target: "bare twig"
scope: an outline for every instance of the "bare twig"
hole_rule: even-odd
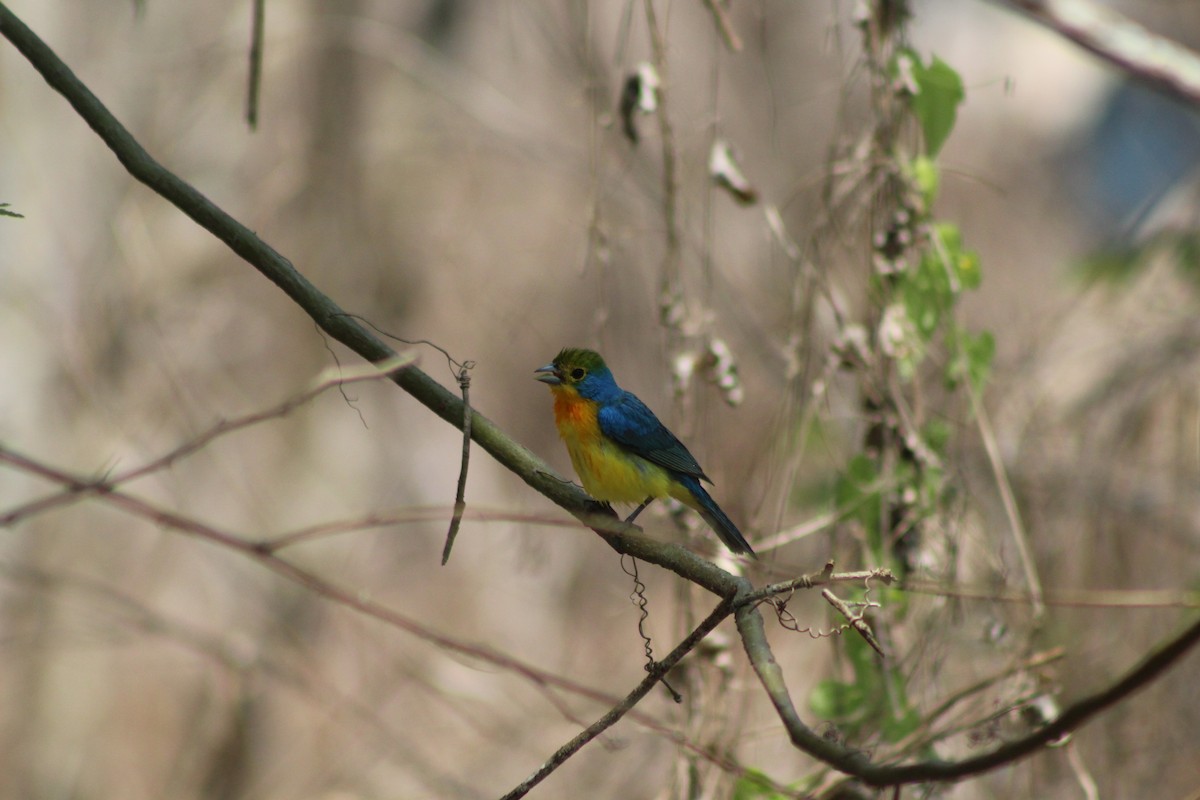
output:
[[[138,467],[100,479],[94,479],[78,483],[49,496],[25,503],[0,515],[0,527],[11,526],[29,517],[78,500],[100,491],[109,491],[113,488],[167,468],[200,450],[219,438],[271,419],[284,417],[330,388],[343,386],[360,381],[386,379],[391,372],[413,363],[412,357],[398,355],[392,359],[352,370],[321,375],[312,387],[270,408],[228,420],[222,420],[197,436],[179,445],[170,451]]]
[[[803,723],[794,706],[780,670],[767,643],[761,615],[755,605],[741,605],[736,612],[738,628],[752,665],[795,746],[839,770],[855,776],[872,785],[881,787],[913,783],[954,780],[988,771],[1024,758],[1081,726],[1093,717],[1147,685],[1178,661],[1200,642],[1200,618],[1160,646],[1117,681],[1067,707],[1059,717],[1021,738],[1004,743],[983,754],[955,761],[931,759],[903,765],[876,764],[865,753],[850,750],[819,735]]]
[[[678,155],[673,129],[668,112],[669,76],[668,58],[665,37],[660,27],[654,7],[654,0],[643,0],[651,42],[655,69],[661,84],[658,95],[657,113],[661,136],[663,209],[666,243],[660,287],[660,315],[662,323],[670,330],[678,329],[684,313],[680,284],[682,261],[681,236],[678,209]]]
[[[627,697],[585,730],[565,744],[542,766],[511,791],[503,796],[502,800],[515,800],[522,797],[586,744],[618,721],[644,697],[663,676],[713,630],[722,621],[730,614],[732,605],[729,599],[723,601],[673,650],[663,660],[656,663],[655,667]]]
[[[1094,778],[1084,763],[1076,743],[1070,742],[1066,746],[1067,759],[1084,795],[1085,800],[1099,800],[1100,794]]]
[[[850,609],[849,604],[836,596],[829,589],[823,589],[821,594],[824,599],[847,619],[849,626],[853,628],[881,658],[886,657],[882,647],[871,630],[862,613],[856,613]]]
[[[1175,41],[1153,33],[1112,9],[1087,0],[999,0],[1000,4],[1016,9],[1060,35],[1120,69],[1126,74],[1193,104],[1200,104],[1200,55]]]
[[[878,581],[890,586],[896,579],[891,570],[885,569],[864,570],[841,573],[833,573],[833,563],[829,562],[821,571],[786,581],[768,585],[748,592],[739,598],[739,605],[757,604],[772,596],[789,593],[799,589],[807,589],[834,583],[863,582]]]
[[[1064,648],[1058,647],[1031,656],[1014,665],[1009,666],[972,684],[961,689],[948,697],[925,716],[926,723],[930,724],[947,713],[956,705],[968,698],[1013,675],[1037,669],[1063,658],[1065,654]]]
[[[1042,600],[1047,606],[1089,608],[1159,609],[1169,608],[1200,609],[1200,591],[1143,589],[1123,590],[1076,590],[1058,589],[1044,596]],[[964,599],[1024,605],[1032,604],[1033,598],[1029,593],[998,590],[994,587],[978,588],[966,585],[947,587],[926,581],[906,581],[904,587],[907,592]]]
[[[391,513],[373,514],[362,517],[321,523],[298,529],[258,543],[259,548],[272,552],[328,537],[374,528],[390,527],[401,524],[434,521],[445,518],[446,506],[407,507]],[[577,527],[579,522],[560,518],[556,519],[537,514],[516,514],[506,510],[476,508],[471,510],[464,510],[463,517],[474,521],[491,522],[513,522],[525,524],[555,527]]]
[[[270,408],[226,421],[220,421],[208,430],[164,455],[140,467],[115,476],[110,480],[114,485],[128,482],[168,467],[177,461],[191,455],[218,438],[271,419],[282,418],[331,388],[341,387],[358,382],[385,379],[392,373],[415,363],[415,358],[410,355],[398,355],[385,361],[352,369],[342,369],[335,373],[329,372],[322,374],[310,388]]]
[[[997,485],[1029,589],[1032,600],[1033,621],[1039,624],[1045,613],[1045,607],[1040,579],[1028,540],[1028,536],[999,449],[989,416],[974,387],[967,380],[966,384],[974,414],[991,468]]]
[[[246,122],[252,130],[257,128],[264,46],[265,24],[265,0],[254,0],[252,10],[251,43],[249,54],[249,65],[246,110]]]
[[[470,375],[469,371],[475,364],[469,360],[462,365],[458,374],[458,381],[461,389],[464,409],[463,420],[463,439],[460,471],[457,485],[455,505],[444,546],[441,562],[443,566],[447,563],[455,539],[459,530],[465,509],[465,489],[469,462],[471,434],[471,414],[469,398]]]
[[[726,45],[731,51],[736,53],[741,51],[743,46],[741,40],[733,26],[723,0],[703,0],[714,18],[715,23]]]

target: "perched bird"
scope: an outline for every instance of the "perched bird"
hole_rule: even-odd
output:
[[[551,363],[535,370],[536,379],[549,385],[553,396],[556,425],[584,489],[598,501],[641,504],[630,519],[655,498],[673,497],[697,511],[732,552],[755,555],[743,535],[702,486],[701,480],[711,483],[689,451],[638,397],[620,388],[601,356],[592,350],[567,348],[562,350]]]

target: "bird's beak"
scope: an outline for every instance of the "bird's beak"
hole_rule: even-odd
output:
[[[535,370],[535,380],[545,383],[552,386],[560,385],[562,381],[558,371],[553,362]]]

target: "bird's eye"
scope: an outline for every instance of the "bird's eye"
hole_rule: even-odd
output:
[[[587,372],[582,368],[577,367],[570,372],[570,375],[572,379],[577,381],[583,379]]]

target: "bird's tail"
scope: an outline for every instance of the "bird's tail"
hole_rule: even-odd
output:
[[[679,476],[676,480],[686,490],[675,497],[697,511],[725,545],[733,552],[739,554],[748,554],[753,557],[758,558],[749,544],[738,529],[707,492],[697,478],[690,476]]]

